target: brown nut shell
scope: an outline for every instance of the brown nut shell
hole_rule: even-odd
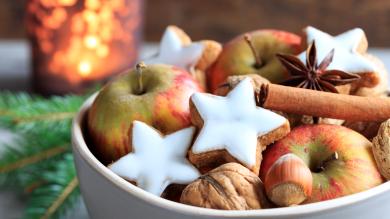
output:
[[[388,180],[390,180],[390,119],[381,124],[376,137],[374,137],[373,142],[373,148],[372,148],[375,159],[379,170],[382,176],[386,178]]]
[[[305,201],[309,197],[311,196],[312,190],[312,185],[313,181],[311,171],[307,166],[300,158],[293,154],[287,154],[280,157],[271,167],[266,175],[265,180],[265,187],[266,193],[269,199],[274,203],[279,206],[283,206],[284,207],[288,206],[297,205]]]
[[[207,208],[227,210],[243,210],[267,208],[271,206],[265,195],[263,184],[258,176],[243,166],[237,163],[227,163],[209,172],[187,186],[184,190],[180,199],[180,202],[185,204]]]

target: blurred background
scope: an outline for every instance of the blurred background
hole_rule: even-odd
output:
[[[0,0],[0,89],[13,90],[27,90],[45,94],[79,93],[97,82],[103,82],[126,69],[132,67],[139,57],[144,58],[156,53],[158,49],[157,44],[166,26],[172,24],[179,26],[194,40],[212,39],[223,43],[242,33],[253,30],[267,28],[287,30],[299,34],[305,26],[311,25],[331,34],[338,34],[355,27],[361,27],[366,31],[370,48],[377,48],[375,54],[390,57],[390,53],[386,50],[390,43],[390,16],[390,1],[386,0],[331,0],[325,1],[303,0],[184,0],[13,0]]]
[[[183,28],[193,39],[212,39],[224,42],[240,33],[260,28],[275,28],[298,32],[305,26],[309,24],[332,34],[340,33],[353,27],[361,27],[367,32],[370,46],[381,47],[390,46],[390,0],[330,0],[324,1],[302,0],[282,0],[276,1],[266,0],[153,0],[145,0],[144,41],[158,41],[166,25],[173,24]],[[26,0],[0,0],[0,39],[22,39],[26,37],[26,33],[23,27],[24,23],[24,7]]]

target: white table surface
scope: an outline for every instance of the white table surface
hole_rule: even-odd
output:
[[[0,90],[10,90],[14,91],[21,90],[30,90],[30,81],[29,77],[30,69],[30,51],[27,42],[23,41],[0,41]],[[24,204],[24,200],[13,193],[9,191],[0,190],[0,219],[12,219],[20,218]],[[387,68],[390,69],[390,49],[376,48],[372,48],[369,52],[377,56],[383,60]],[[77,219],[85,219],[89,216],[81,199],[80,204],[72,214],[68,215],[68,218]],[[141,57],[147,57],[157,51],[156,44],[145,44],[141,50]],[[0,153],[1,151],[1,143],[13,140],[12,139],[12,133],[0,129]]]

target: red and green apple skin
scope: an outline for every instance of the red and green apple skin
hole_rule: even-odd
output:
[[[288,79],[288,74],[275,55],[276,53],[293,54],[298,54],[301,50],[301,37],[292,33],[279,30],[263,29],[265,30],[258,30],[247,33],[246,34],[250,35],[253,46],[263,63],[261,67],[257,68],[255,66],[255,58],[250,48],[244,38],[245,34],[238,36],[224,45],[223,49],[217,60],[207,73],[209,89],[213,92],[223,83],[228,76],[234,75],[257,74],[266,78],[273,83],[278,83]]]
[[[288,153],[293,153],[301,158],[308,166],[311,169],[313,177],[313,189],[311,197],[305,203],[317,202],[336,198],[366,190],[381,184],[383,180],[377,168],[371,149],[371,145],[370,141],[360,134],[352,130],[342,126],[330,125],[322,124],[324,125],[315,125],[301,126],[294,129],[285,137],[273,145],[268,147],[264,153],[260,173],[261,180],[264,180],[267,172],[273,163],[281,156]],[[321,171],[317,169],[323,161],[330,157],[336,152],[338,155],[338,159],[327,162]]]
[[[164,134],[171,133],[186,127],[190,126],[189,98],[195,92],[202,92],[200,85],[195,81],[189,73],[182,69],[168,65],[150,65],[142,70],[142,79],[144,90],[143,94],[138,94],[138,77],[135,69],[131,70],[119,76],[103,87],[90,109],[87,122],[89,135],[96,155],[103,163],[108,164],[131,152],[131,125],[134,120],[142,121],[152,126]]]

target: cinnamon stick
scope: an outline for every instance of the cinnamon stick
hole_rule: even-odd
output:
[[[320,117],[339,119],[351,121],[383,121],[390,118],[390,98],[372,97],[364,97],[318,91],[272,84],[262,84],[257,94],[258,105],[268,109],[290,113]]]

